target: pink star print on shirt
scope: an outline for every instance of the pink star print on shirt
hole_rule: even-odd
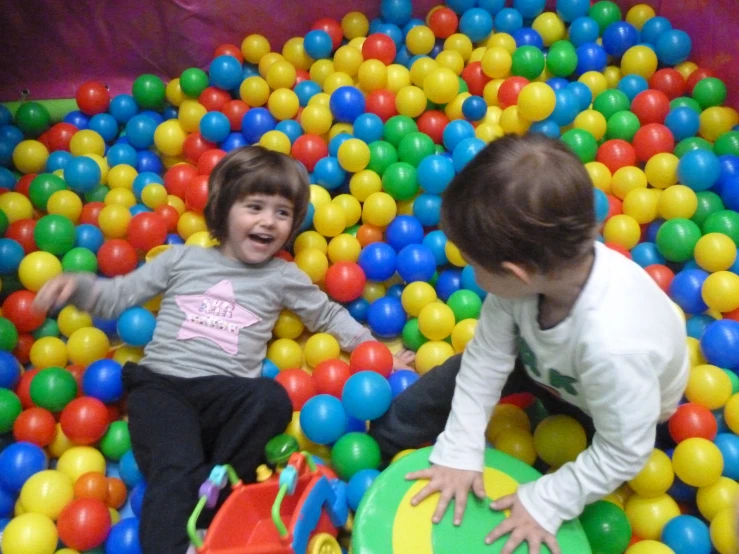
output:
[[[184,340],[201,337],[213,341],[229,354],[236,354],[238,350],[238,339],[241,328],[248,327],[260,321],[259,317],[236,303],[232,283],[228,280],[222,280],[201,295],[178,295],[175,302],[185,313],[185,319],[177,335],[177,340]]]

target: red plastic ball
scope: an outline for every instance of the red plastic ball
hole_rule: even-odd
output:
[[[536,401],[536,397],[532,393],[526,392],[519,393],[514,393],[501,398],[499,404],[508,404],[516,406],[524,410],[530,406]]]
[[[17,241],[23,248],[26,255],[30,253],[38,250],[34,237],[34,231],[36,224],[36,220],[30,219],[21,219],[10,224],[6,230],[4,237]]]
[[[352,374],[349,364],[339,359],[331,359],[319,363],[313,370],[312,376],[315,386],[316,394],[328,394],[340,399],[342,394],[344,385]]]
[[[308,171],[312,171],[318,161],[328,155],[328,145],[320,136],[313,134],[304,134],[297,138],[292,146],[291,155],[305,166]]]
[[[72,137],[79,129],[75,126],[69,123],[61,122],[52,126],[47,132],[47,136],[48,148],[50,152],[62,150],[65,151],[69,151],[69,147]]]
[[[504,109],[510,106],[516,105],[518,97],[521,91],[530,81],[524,77],[518,76],[506,78],[498,90],[498,100],[500,107]]]
[[[382,61],[386,65],[392,64],[396,56],[397,52],[396,45],[391,37],[382,33],[374,33],[366,37],[362,45],[362,53],[364,60],[375,59]]]
[[[462,72],[461,77],[467,84],[470,94],[473,95],[482,96],[486,84],[492,80],[483,71],[480,62],[472,62],[467,65]]]
[[[103,244],[98,251],[97,256],[99,269],[102,274],[108,277],[127,274],[136,268],[138,261],[136,250],[129,242],[121,239],[110,239]]]
[[[34,178],[39,174],[33,173],[27,174],[20,177],[16,183],[14,188],[14,192],[20,193],[29,198],[30,190],[30,186]]]
[[[186,189],[185,200],[187,208],[198,213],[202,213],[206,205],[208,198],[208,175],[199,175],[191,179]]]
[[[675,144],[674,138],[671,132],[666,126],[656,123],[652,123],[644,126],[639,129],[634,136],[632,143],[637,157],[639,161],[646,162],[653,156],[659,153],[669,153],[673,151]]]
[[[108,411],[104,403],[96,398],[86,396],[82,396],[71,401],[62,411],[60,418],[61,428],[65,435],[74,443],[80,445],[92,445],[101,439],[107,430],[110,422]]]
[[[91,202],[84,205],[79,220],[80,224],[90,224],[99,227],[98,220],[100,213],[105,206],[104,202]]]
[[[711,69],[699,67],[691,73],[686,82],[687,89],[688,93],[692,94],[694,88],[697,83],[702,80],[709,77],[716,77],[715,73]]]
[[[155,213],[161,216],[165,223],[168,232],[171,233],[175,232],[176,230],[180,215],[176,208],[172,206],[168,205],[163,205],[155,208]]]
[[[96,81],[90,81],[81,85],[78,89],[76,95],[76,101],[80,110],[87,115],[93,115],[103,113],[107,111],[111,100],[109,91],[104,84]]]
[[[43,324],[46,317],[46,313],[36,311],[32,307],[36,294],[27,290],[18,290],[9,294],[2,304],[2,315],[14,324],[19,333],[28,333],[35,330]]]
[[[669,433],[675,442],[679,443],[687,439],[696,437],[706,439],[712,441],[715,437],[718,431],[718,426],[715,417],[709,409],[700,405],[691,403],[687,403],[679,406],[677,410],[669,420],[668,425]]]
[[[366,282],[366,277],[363,270],[357,263],[351,262],[338,262],[331,266],[326,273],[325,279],[326,291],[335,300],[341,302],[350,302],[360,297],[364,289]]]
[[[225,43],[218,46],[214,51],[213,58],[225,55],[231,56],[237,59],[240,63],[244,63],[244,58],[242,53],[240,47],[234,44]]]
[[[606,220],[616,215],[619,215],[623,213],[623,202],[618,198],[612,195],[607,195],[607,199],[609,203],[609,208]]]
[[[17,361],[23,365],[30,363],[30,351],[36,339],[29,333],[20,333],[15,347],[12,352],[13,356],[17,359]]]
[[[188,184],[198,173],[197,168],[188,164],[177,164],[168,169],[163,177],[164,185],[167,190],[168,194],[175,195],[184,200]]]
[[[620,245],[615,243],[605,243],[605,246],[619,253],[625,257],[629,259],[633,259],[630,253],[627,249]]]
[[[199,158],[197,164],[197,168],[200,175],[209,175],[220,160],[226,156],[226,152],[217,148],[213,148],[203,153]]]
[[[343,39],[343,31],[340,22],[331,18],[321,18],[314,22],[310,30],[323,30],[332,38],[332,49],[335,50],[340,46]]]
[[[22,374],[15,391],[21,402],[22,409],[27,409],[36,405],[31,398],[30,393],[30,388],[31,382],[35,376],[40,370],[40,368],[33,368],[26,371]]]
[[[596,160],[607,166],[612,173],[623,167],[636,165],[637,156],[633,146],[624,140],[618,139],[610,139],[599,146],[596,156]]]
[[[666,266],[661,264],[653,264],[645,268],[646,272],[665,293],[669,293],[669,288],[675,276],[674,272]]]
[[[84,373],[86,368],[84,366],[72,364],[65,367],[65,370],[72,374],[77,384],[77,391],[78,389],[77,397],[80,397],[84,395],[83,390],[83,379]],[[113,421],[113,419],[110,420]]]
[[[649,80],[649,87],[662,92],[671,100],[684,95],[687,87],[686,81],[678,71],[672,68],[664,68],[655,72]]]
[[[224,104],[220,111],[226,116],[230,123],[231,131],[241,131],[243,118],[249,109],[248,105],[244,102],[240,100],[230,100]]]
[[[167,226],[163,218],[158,214],[150,212],[143,212],[134,216],[129,223],[128,232],[128,241],[133,247],[147,252],[154,247],[164,244],[167,236]]]
[[[436,10],[428,17],[428,25],[429,27],[437,38],[445,39],[455,33],[458,27],[459,19],[456,13],[451,9],[443,7]]]
[[[128,493],[125,483],[121,479],[112,477],[107,477],[107,495],[106,504],[110,507],[117,510],[125,504]]]
[[[38,407],[32,407],[23,411],[16,419],[13,425],[13,435],[16,441],[21,441],[33,443],[41,447],[45,447],[53,441],[56,430],[56,422],[53,415],[49,410]]]
[[[293,90],[295,86],[296,85],[305,81],[310,80],[310,76],[309,72],[303,69],[297,68],[296,71],[296,78],[294,86],[293,84]]]
[[[286,390],[293,406],[293,411],[299,411],[308,400],[316,395],[316,389],[311,375],[302,369],[286,369],[279,372],[275,378]]]
[[[419,131],[429,136],[437,144],[443,144],[443,130],[450,121],[448,117],[443,112],[436,110],[430,110],[423,113],[416,121],[418,126]]]
[[[386,345],[377,341],[369,341],[361,344],[353,351],[350,357],[350,369],[353,374],[362,371],[368,370],[377,372],[387,378],[392,373],[394,360],[390,351]]]
[[[102,544],[108,536],[112,524],[110,512],[107,505],[98,499],[92,498],[81,498],[73,500],[63,508],[57,521],[59,537],[66,546],[81,551],[93,549]]]
[[[194,164],[198,163],[200,158],[203,154],[216,148],[216,144],[206,140],[202,136],[197,130],[188,135],[183,144],[183,153],[185,156],[186,160]]]
[[[279,258],[284,260],[288,262],[292,262],[294,261],[294,257],[288,251],[284,250],[279,250],[275,255],[276,258]]]
[[[395,95],[392,91],[384,89],[379,89],[371,92],[366,98],[366,112],[375,114],[384,122],[398,114],[395,103]]]
[[[231,100],[231,96],[227,91],[214,87],[206,87],[199,97],[198,102],[202,105],[209,111],[220,111],[227,102]]]
[[[648,89],[637,94],[632,101],[631,106],[631,110],[638,118],[642,125],[653,123],[663,124],[670,111],[670,98],[663,92],[659,90]]]

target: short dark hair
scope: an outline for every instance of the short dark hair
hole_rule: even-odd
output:
[[[532,133],[524,136],[508,135],[491,142],[455,177],[443,196],[441,223],[448,237],[468,259],[494,273],[500,273],[502,262],[516,263],[542,273],[553,272],[588,253],[595,239],[597,227],[595,216],[593,186],[588,174],[578,157],[563,142],[538,134]]]
[[[279,195],[293,202],[293,220],[291,238],[293,238],[302,223],[306,213],[310,196],[309,179],[307,171],[300,163],[286,155],[257,145],[252,145],[231,151],[216,165],[209,177],[209,196],[204,212],[206,224],[212,236],[221,241],[226,239],[228,232],[228,216],[231,208],[235,203],[252,194]]]

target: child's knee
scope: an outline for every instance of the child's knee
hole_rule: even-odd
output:
[[[265,408],[265,413],[270,415],[282,430],[286,427],[292,418],[292,403],[286,389],[279,383],[273,379],[265,378],[261,384],[262,390],[259,392],[262,396]]]

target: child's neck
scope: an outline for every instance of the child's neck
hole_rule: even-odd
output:
[[[594,252],[590,252],[583,260],[563,271],[553,278],[549,278],[539,294],[538,322],[542,329],[552,328],[562,322],[571,312],[591,273],[594,262]]]

